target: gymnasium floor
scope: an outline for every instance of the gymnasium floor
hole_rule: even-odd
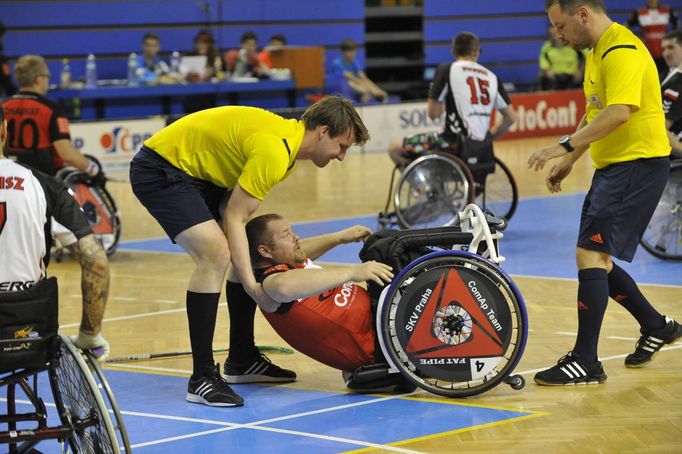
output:
[[[297,371],[298,382],[281,386],[235,385],[246,400],[245,407],[216,409],[183,401],[192,360],[188,357],[110,364],[106,372],[124,414],[134,452],[314,452],[531,452],[682,452],[682,342],[666,347],[651,365],[639,370],[625,369],[621,360],[631,351],[638,336],[636,324],[618,304],[610,304],[601,334],[600,355],[610,380],[601,386],[548,388],[533,385],[532,374],[552,364],[571,348],[576,328],[574,247],[581,200],[591,175],[588,161],[578,164],[564,186],[566,193],[550,197],[544,187],[544,175],[528,171],[523,164],[532,151],[551,142],[552,138],[498,143],[495,151],[512,169],[521,190],[522,201],[500,247],[507,260],[502,268],[513,276],[527,303],[531,330],[525,354],[517,368],[529,383],[520,392],[503,385],[475,398],[454,401],[418,391],[410,396],[347,394],[339,373],[299,354],[269,353],[274,363]],[[109,184],[123,213],[124,241],[112,260],[112,289],[103,333],[112,343],[112,356],[189,350],[183,294],[191,268],[190,258],[176,250],[131,195],[127,184]],[[357,153],[320,171],[305,163],[267,198],[258,213],[276,211],[290,219],[301,236],[323,233],[357,223],[376,228],[375,214],[383,208],[391,169],[385,155]],[[643,291],[663,313],[682,319],[682,263],[663,262],[639,250],[634,263],[622,265],[642,284]],[[51,272],[60,279],[61,331],[74,334],[80,317],[79,268],[72,261],[51,265]],[[256,324],[256,342],[261,345],[285,346],[258,313]],[[356,262],[357,244],[324,256],[320,261],[327,264]],[[224,301],[219,312],[214,348],[226,348],[228,323]],[[45,452],[58,452],[58,447],[43,442],[38,448]],[[225,354],[216,354],[216,361],[224,361]]]

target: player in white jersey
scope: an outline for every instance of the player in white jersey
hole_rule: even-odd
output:
[[[444,63],[437,68],[429,93],[427,111],[428,117],[435,121],[445,112],[445,128],[440,134],[428,133],[397,140],[391,143],[388,152],[394,162],[399,165],[405,165],[412,161],[416,155],[426,152],[449,149],[457,153],[463,150],[457,150],[463,143],[471,141],[484,143],[489,141],[492,160],[492,140],[507,131],[515,123],[516,115],[501,80],[494,73],[477,62],[481,52],[479,39],[472,33],[464,32],[457,35],[452,42],[452,51],[455,61]],[[503,120],[491,129],[491,115],[496,108],[502,115]]]
[[[105,360],[109,351],[109,343],[101,336],[101,327],[109,289],[109,264],[106,254],[94,235],[87,219],[67,187],[56,178],[16,163],[4,157],[3,151],[8,134],[4,112],[0,106],[0,252],[0,292],[11,292],[24,290],[45,277],[51,241],[50,226],[52,217],[73,232],[78,241],[69,246],[69,250],[79,259],[82,269],[83,313],[79,333],[74,342],[80,348],[93,350],[100,360]]]

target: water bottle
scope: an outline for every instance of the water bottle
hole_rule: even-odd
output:
[[[60,86],[63,88],[69,88],[71,84],[71,71],[68,59],[64,58],[62,61],[62,68],[60,76]]]
[[[171,55],[170,66],[170,70],[172,74],[176,74],[180,73],[180,61],[181,57],[179,52],[177,51],[173,51]]]
[[[97,85],[97,73],[95,55],[93,54],[89,54],[86,61],[86,75],[85,73],[86,88],[95,88]]]
[[[240,49],[238,57],[235,66],[233,76],[236,77],[243,77],[246,75],[246,71],[247,57],[245,49]]]
[[[127,78],[129,86],[138,86],[137,71],[137,56],[134,52],[129,55],[128,60],[128,71]]]
[[[214,59],[213,65],[214,73],[214,77],[218,80],[222,80],[224,76],[222,64],[222,60],[220,56],[216,56]]]

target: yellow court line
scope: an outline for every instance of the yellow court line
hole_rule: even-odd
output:
[[[530,414],[508,419],[477,425],[429,435],[422,436],[391,443],[386,443],[387,446],[402,446],[408,444],[429,440],[455,434],[464,433],[476,430],[498,426],[506,424],[550,415],[550,413],[544,412],[539,412],[531,411]],[[376,449],[374,448],[363,448],[356,450],[346,451],[342,454],[353,454],[370,452]]]

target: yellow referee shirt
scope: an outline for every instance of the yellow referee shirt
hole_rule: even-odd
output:
[[[671,149],[666,131],[658,74],[656,67],[650,54],[640,39],[624,26],[614,23],[603,34],[595,47],[587,54],[584,83],[584,91],[587,101],[586,111],[588,124],[608,105],[620,104],[632,106],[630,119],[603,138],[590,144],[591,155],[595,168],[601,168],[614,163],[631,161],[636,159],[668,156]]]
[[[204,110],[185,116],[161,130],[145,141],[144,145],[153,150],[173,165],[193,177],[210,182],[220,187],[232,189],[237,183],[252,196],[262,200],[272,187],[287,177],[291,172],[304,135],[305,128],[303,123],[296,120],[288,120],[265,110],[253,107],[227,106]]]

